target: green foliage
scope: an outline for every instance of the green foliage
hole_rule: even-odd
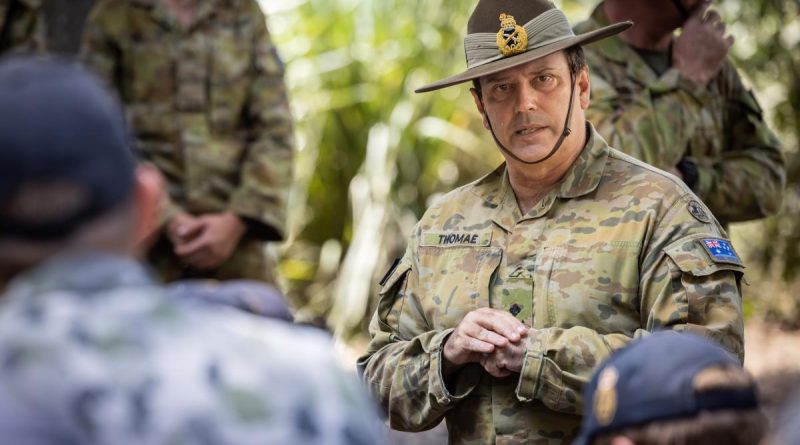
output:
[[[750,285],[745,287],[745,298],[752,302],[754,316],[782,326],[794,328],[800,327],[800,227],[798,220],[800,212],[800,158],[797,145],[800,140],[800,3],[795,0],[768,0],[748,1],[726,0],[721,2],[720,9],[730,31],[736,38],[732,53],[737,64],[750,80],[769,121],[783,143],[787,164],[787,187],[782,211],[779,215],[762,221],[733,227],[734,240],[744,253],[750,267],[748,278]]]
[[[284,251],[281,266],[291,298],[302,319],[328,318],[341,335],[359,331],[368,309],[368,295],[375,295],[376,283],[393,257],[401,255],[413,224],[434,197],[484,174],[501,161],[476,112],[467,85],[425,94],[413,94],[414,88],[464,69],[463,36],[475,0],[454,0],[444,3],[421,0],[302,0],[282,5],[278,11],[265,1],[271,28],[288,68],[287,72],[299,139],[299,152],[290,218],[294,232]],[[734,240],[751,266],[748,273],[748,313],[765,314],[789,324],[800,320],[797,302],[785,281],[800,271],[800,226],[795,219],[800,211],[800,159],[795,148],[800,137],[800,24],[797,0],[723,0],[715,4],[737,41],[732,55],[746,77],[751,80],[770,121],[784,143],[789,161],[789,190],[783,214],[765,221],[732,227]],[[592,0],[557,1],[573,23],[586,17],[598,1]],[[784,296],[779,305],[770,303],[775,294]]]
[[[464,68],[462,36],[473,0],[455,0],[443,5],[421,0],[335,0],[311,0],[271,14],[270,26],[289,68],[287,72],[300,138],[297,178],[291,213],[294,236],[284,253],[282,267],[294,305],[306,307],[300,318],[314,318],[327,315],[337,298],[357,298],[336,294],[343,280],[363,280],[369,293],[375,292],[373,284],[393,257],[402,254],[406,235],[427,206],[429,198],[475,178],[500,162],[477,120],[468,86],[444,92],[418,95],[412,89]],[[365,208],[377,209],[380,229],[357,253],[369,257],[378,253],[376,262],[346,277],[341,274],[342,252],[352,254],[351,248]],[[390,178],[388,193],[382,193],[378,172]],[[391,166],[385,170],[369,162],[370,146],[379,164]]]

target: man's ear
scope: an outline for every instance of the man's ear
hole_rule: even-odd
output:
[[[579,91],[579,99],[581,108],[585,111],[588,107],[590,102],[591,85],[589,75],[589,70],[587,66],[583,66],[578,74],[577,83],[576,81]]]
[[[481,93],[478,92],[475,88],[471,88],[470,91],[472,94],[476,107],[478,111],[482,117],[483,125],[485,129],[490,130],[490,128],[485,111],[481,97]]]
[[[165,198],[165,181],[158,169],[152,165],[144,163],[137,166],[135,173],[135,191],[136,221],[135,236],[136,243],[141,251],[146,251],[155,239],[159,229]]]

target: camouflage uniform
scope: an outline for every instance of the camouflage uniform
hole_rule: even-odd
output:
[[[785,180],[785,167],[778,140],[763,120],[762,111],[752,93],[744,87],[736,69],[727,60],[720,73],[705,87],[684,78],[673,67],[658,77],[642,58],[618,37],[614,37],[586,46],[587,62],[590,68],[592,98],[587,117],[610,144],[656,167],[667,170],[675,167],[684,156],[697,166],[697,179],[694,190],[723,224],[760,218],[779,211]],[[589,19],[575,27],[576,32],[586,32],[606,25],[608,21],[600,4]]]
[[[328,337],[320,332],[213,306],[181,303],[165,295],[163,288],[156,284],[142,266],[130,260],[100,253],[57,258],[13,281],[0,305],[0,392],[0,435],[3,443],[24,445],[53,444],[220,444],[385,444],[385,430],[356,376],[344,374],[336,365]]]
[[[22,51],[26,52],[44,49],[44,31],[40,14],[41,10],[41,0],[1,0],[0,5],[0,54],[13,51]]]
[[[504,166],[480,180],[450,193],[426,212],[413,233],[406,254],[383,284],[377,311],[370,326],[372,338],[367,354],[358,361],[367,382],[380,400],[394,429],[421,430],[434,426],[445,416],[452,444],[568,443],[578,429],[582,407],[581,390],[597,365],[613,351],[636,338],[661,328],[690,331],[712,337],[741,359],[743,352],[743,324],[739,280],[744,269],[735,254],[722,260],[702,247],[704,242],[728,243],[720,226],[686,186],[661,172],[612,148],[588,125],[586,146],[561,183],[524,216],[520,212]],[[454,378],[451,389],[445,386],[441,372],[443,343],[467,312],[484,307],[508,310],[529,327],[526,358],[521,373],[503,379],[493,378],[475,363],[465,367]]]
[[[115,87],[127,107],[127,113],[143,158],[154,163],[167,177],[171,201],[167,216],[179,209],[194,215],[229,210],[244,218],[249,229],[231,258],[217,270],[210,273],[183,272],[168,240],[162,238],[151,253],[151,259],[158,270],[169,280],[180,277],[249,278],[272,282],[271,270],[264,252],[263,240],[281,240],[284,232],[286,204],[292,169],[292,123],[283,77],[283,67],[269,36],[264,16],[255,0],[211,0],[198,2],[196,19],[187,27],[182,26],[161,0],[101,0],[93,9],[87,23],[84,50],[84,59]]]

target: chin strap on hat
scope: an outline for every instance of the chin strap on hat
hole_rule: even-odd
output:
[[[541,163],[553,156],[558,150],[562,144],[565,138],[571,134],[570,124],[573,105],[576,77],[575,73],[571,73],[571,90],[568,109],[564,125],[564,129],[553,147],[547,155],[540,159],[531,161],[524,160],[516,155],[508,149],[500,142],[495,133],[488,114],[486,114],[486,120],[488,124],[490,132],[496,143],[504,153],[505,153],[513,159],[521,163],[529,165]],[[485,114],[486,107],[483,102],[482,94],[478,94],[478,96]]]
[[[690,17],[691,12],[687,10],[687,9],[681,2],[681,0],[673,0],[673,3],[675,7],[681,16],[684,22]]]

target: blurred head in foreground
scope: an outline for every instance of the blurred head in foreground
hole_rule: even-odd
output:
[[[91,74],[76,63],[60,59],[19,56],[6,59],[0,64],[0,288],[13,275],[57,253],[73,250],[100,250],[133,255],[137,253],[144,237],[154,228],[157,205],[163,185],[159,172],[148,166],[136,166],[132,145],[121,109]]]
[[[121,111],[87,71],[67,61],[22,58],[0,61],[0,267],[7,282],[0,303],[0,442],[18,445],[116,444],[253,445],[267,443],[309,445],[385,444],[385,435],[374,408],[355,376],[340,369],[328,335],[215,304],[201,304],[174,297],[134,257],[151,231],[161,185],[158,174],[146,167],[136,167]],[[248,285],[227,289],[234,295],[250,299],[261,291]]]
[[[581,432],[574,445],[605,444],[621,445],[738,444],[757,444],[765,434],[766,420],[760,411],[754,380],[732,356],[708,340],[692,334],[662,331],[637,341],[614,355],[596,371],[585,392],[586,402]]]

